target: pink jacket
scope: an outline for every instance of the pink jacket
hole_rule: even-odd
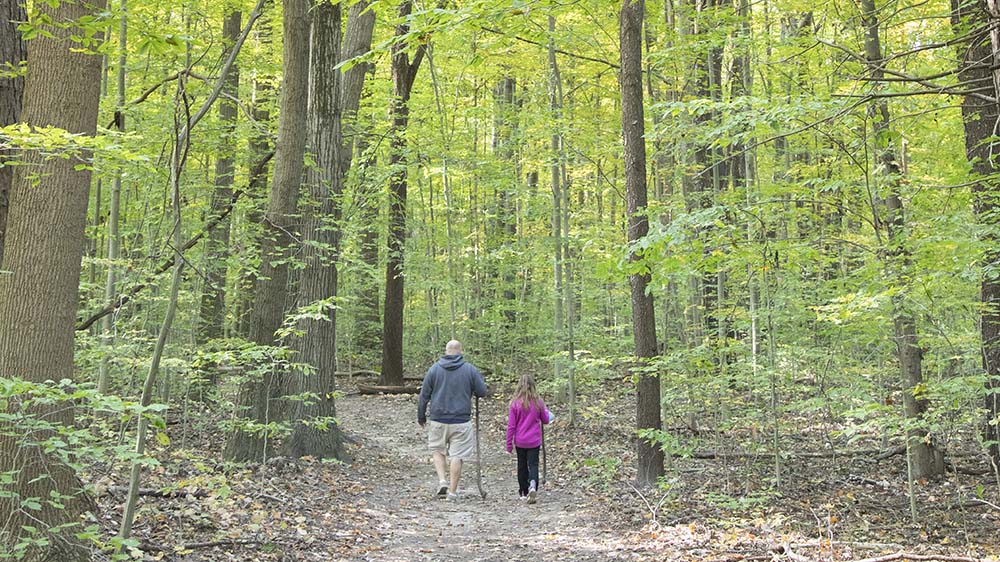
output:
[[[531,404],[526,410],[519,399],[511,402],[509,411],[506,442],[506,451],[511,452],[514,446],[522,448],[532,448],[541,446],[542,434],[541,424],[551,422],[552,416],[540,399],[537,403]]]

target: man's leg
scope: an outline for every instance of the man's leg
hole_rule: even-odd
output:
[[[457,493],[461,472],[463,462],[462,459],[452,457],[450,467],[450,493]]]
[[[443,498],[447,492],[447,476],[445,451],[447,450],[447,437],[445,429],[442,425],[434,421],[430,421],[428,429],[428,446],[431,450],[433,463],[438,477],[436,489],[436,495]]]
[[[445,482],[448,480],[446,470],[446,458],[443,453],[436,451],[433,454],[433,461],[438,478],[438,482]]]

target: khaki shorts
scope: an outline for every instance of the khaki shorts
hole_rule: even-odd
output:
[[[465,460],[474,460],[476,451],[475,436],[471,422],[455,424],[447,424],[429,420],[427,436],[429,449],[433,452],[439,452],[453,458]]]

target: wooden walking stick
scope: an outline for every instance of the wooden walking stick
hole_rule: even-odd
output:
[[[485,500],[487,494],[482,485],[482,477],[481,458],[479,432],[480,428],[479,403],[479,396],[476,396],[475,409],[475,431],[476,453],[477,481],[477,486],[481,496],[481,498]]]
[[[541,424],[541,442],[542,472],[540,481],[540,485],[544,485],[547,480],[547,458],[545,445],[544,432],[544,425],[546,424]]]

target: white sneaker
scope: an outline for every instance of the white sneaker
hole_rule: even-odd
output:
[[[458,493],[447,492],[447,500],[452,501],[456,501],[460,499],[460,497]]]
[[[534,480],[532,480],[529,486],[529,490],[527,498],[528,498],[527,503],[530,504],[535,504],[537,501],[537,489],[536,484]]]

